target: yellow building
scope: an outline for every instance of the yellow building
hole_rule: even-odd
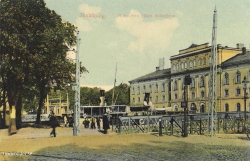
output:
[[[129,82],[131,86],[130,93],[130,105],[133,106],[140,106],[144,105],[144,99],[145,93],[149,93],[150,94],[149,98],[149,102],[153,104],[155,108],[165,108],[170,106],[170,102],[169,98],[170,94],[169,91],[170,91],[169,87],[170,79],[170,69],[161,69],[158,67],[156,67],[156,71],[140,77],[130,81]]]
[[[188,88],[188,111],[195,113],[200,113],[208,112],[210,70],[211,60],[211,46],[207,43],[199,45],[193,44],[189,47],[183,50],[179,50],[179,54],[170,57],[171,69],[159,70],[159,68],[154,72],[130,81],[131,87],[130,100],[132,105],[142,105],[145,91],[150,93],[151,100],[155,107],[159,108],[171,106],[173,111],[184,111],[181,107],[181,102],[184,101],[184,78],[187,74],[191,76],[192,82]],[[217,63],[218,67],[216,81],[216,96],[217,94],[216,109],[217,112],[244,110],[243,105],[244,103],[242,85],[242,81],[245,75],[248,81],[250,78],[250,57],[248,53],[242,54],[242,50],[243,44],[237,44],[236,48],[218,45],[217,52]],[[247,99],[247,110],[250,110],[250,104]],[[160,90],[163,83],[165,90]],[[248,87],[248,94],[250,91]],[[166,97],[162,99],[164,95]]]

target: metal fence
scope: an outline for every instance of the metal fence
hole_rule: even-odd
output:
[[[116,131],[118,133],[146,133],[153,132],[157,133],[161,132],[162,134],[169,135],[183,135],[184,119],[184,115],[175,115],[171,116],[161,115],[149,115],[147,116],[122,116],[118,118],[111,118],[112,131]],[[214,122],[214,129],[211,129],[216,133],[240,133],[244,131],[245,120],[244,119],[244,112],[226,112],[224,113],[217,113]],[[188,115],[188,133],[192,135],[193,134],[204,135],[208,133],[210,121],[207,113],[200,114],[192,114]],[[247,118],[246,122],[249,121],[250,112],[246,112],[246,118]]]

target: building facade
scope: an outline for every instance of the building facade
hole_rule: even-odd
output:
[[[184,111],[181,107],[181,102],[184,101],[184,78],[186,75],[190,75],[192,81],[187,90],[188,104],[188,111],[195,113],[201,113],[208,112],[209,102],[209,87],[210,77],[211,55],[211,46],[207,43],[199,45],[193,44],[187,48],[179,51],[179,54],[170,57],[171,67],[170,69],[160,70],[159,69],[154,72],[130,81],[131,87],[130,100],[131,98],[131,105],[142,105],[143,101],[142,100],[145,92],[149,92],[151,97],[152,102],[156,108],[168,107],[171,106],[173,111]],[[248,81],[250,78],[250,61],[248,51],[242,52],[243,44],[237,44],[236,48],[218,45],[217,50],[217,57],[216,94],[216,112],[233,111],[243,111],[244,94],[242,88],[242,81],[245,75]],[[158,88],[163,84],[165,84],[165,91]],[[247,111],[250,107],[250,103],[247,99]],[[169,96],[164,99],[158,100],[164,96]],[[248,87],[247,92],[250,92],[250,88]]]

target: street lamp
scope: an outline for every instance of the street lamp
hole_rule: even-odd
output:
[[[242,82],[242,86],[244,91],[244,120],[246,124],[246,104],[247,94],[246,89],[247,91],[247,85],[248,81],[246,80],[246,76],[244,76],[244,78]]]

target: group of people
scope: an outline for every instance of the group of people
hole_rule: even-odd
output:
[[[84,119],[83,124],[85,128],[89,128],[94,129],[96,128],[96,124],[99,131],[100,129],[100,125],[101,119],[100,117],[96,117],[96,118],[92,116],[90,119],[90,120],[86,118]],[[106,134],[108,129],[109,129],[109,120],[107,114],[104,114],[102,118],[103,126],[104,134]]]
[[[99,117],[94,118],[93,115],[90,119],[90,122],[86,117],[85,120],[83,122],[85,128],[89,128],[89,123],[91,129],[95,129],[97,123],[97,127],[99,131],[100,130],[100,126],[101,118]],[[52,130],[50,134],[50,135],[56,137],[56,127],[59,126],[60,126],[60,124],[53,112],[49,115],[50,119],[49,121],[51,128],[52,126]],[[104,114],[102,118],[103,126],[103,133],[106,134],[107,134],[107,130],[110,128],[109,125],[109,120],[107,114]],[[68,127],[72,124],[73,127],[73,118],[67,118],[67,116],[64,116],[64,123],[65,127]]]

